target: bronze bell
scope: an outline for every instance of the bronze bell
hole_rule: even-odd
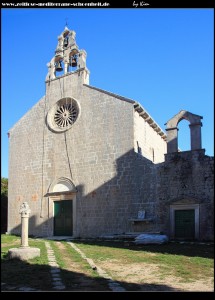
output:
[[[73,56],[71,60],[71,66],[73,67],[77,67],[77,60],[75,56]]]
[[[60,61],[58,61],[57,63],[56,61],[55,70],[58,71],[63,71],[63,69]]]
[[[63,46],[66,47],[68,46],[68,37],[65,37],[64,40]]]

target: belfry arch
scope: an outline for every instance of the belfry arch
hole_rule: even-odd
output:
[[[178,152],[178,123],[184,119],[186,120],[190,123],[189,125],[190,129],[191,149],[192,150],[197,150],[202,148],[201,143],[201,128],[202,124],[201,119],[204,117],[197,115],[196,115],[184,110],[181,110],[181,111],[168,121],[165,125],[166,125],[167,137],[167,153]]]

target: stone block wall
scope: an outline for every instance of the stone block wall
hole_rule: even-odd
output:
[[[167,146],[166,142],[139,114],[139,113],[135,111],[134,116],[134,148],[136,152],[138,152],[137,145],[137,141],[141,149],[142,153],[143,156],[149,160],[150,160],[155,163],[159,163],[164,161],[164,154],[166,154],[167,150]]]
[[[171,222],[171,206],[182,207],[198,207],[199,218],[198,229],[199,233],[198,240],[214,240],[214,158],[205,155],[205,149],[200,150],[196,150],[181,152],[177,152],[165,155],[165,162],[158,164],[154,164],[142,156],[135,153],[131,156],[132,160],[130,171],[131,176],[130,187],[134,187],[132,192],[128,219],[137,219],[138,211],[144,209],[146,213],[145,218],[151,220],[148,222],[129,222],[128,231],[137,232],[151,232],[156,233],[158,232],[166,234],[173,239],[171,228],[175,226]]]
[[[34,214],[30,216],[29,226],[30,230],[34,227],[34,233],[38,235],[41,222],[40,213],[41,215],[41,199],[43,194],[42,185],[42,165],[48,167],[51,162],[43,160],[43,140],[44,118],[44,96],[28,113],[23,116],[20,120],[10,131],[9,146],[10,146],[9,157],[9,173],[8,202],[8,232],[20,233],[20,226],[21,218],[19,212],[19,207],[24,201],[28,202]]]
[[[200,150],[195,150],[166,154],[166,158],[165,162],[157,167],[157,214],[156,216],[158,224],[162,231],[169,235],[170,235],[170,205],[176,204],[179,205],[184,205],[199,204],[199,240],[213,240],[214,228],[213,229],[214,207],[214,158],[205,155],[204,148]]]
[[[120,167],[122,170],[118,173],[116,161],[127,153],[133,150],[133,107],[131,103],[117,99],[111,96],[83,85],[77,72],[75,74],[51,81],[47,83],[46,96],[37,104],[11,129],[10,136],[9,207],[8,232],[20,233],[20,223],[19,206],[24,201],[28,202],[32,212],[29,223],[29,233],[36,235],[53,235],[53,222],[50,218],[49,205],[49,199],[45,196],[52,182],[61,177],[70,178],[78,189],[76,211],[76,224],[74,231],[77,236],[97,236],[107,232],[122,232],[126,227],[123,216],[128,209],[129,202],[131,197],[127,183],[129,179],[129,162],[124,160]],[[44,122],[46,114],[57,101],[64,97],[70,97],[76,99],[80,106],[80,116],[69,131],[59,133],[52,132]],[[124,181],[123,190],[119,188]]]

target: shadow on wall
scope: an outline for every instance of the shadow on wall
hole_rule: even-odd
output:
[[[110,174],[110,178],[106,177],[103,184],[93,190],[88,190],[86,185],[80,190],[78,186],[77,203],[77,208],[79,209],[80,213],[78,220],[78,225],[80,229],[80,237],[86,237],[92,235],[97,236],[109,234],[121,234],[129,231],[133,231],[133,226],[129,220],[133,218],[137,218],[139,210],[144,209],[146,212],[146,217],[151,218],[155,216],[156,203],[156,193],[154,176],[155,172],[155,168],[153,163],[141,155],[136,153],[132,149],[116,160],[112,166],[112,172],[108,169],[106,170],[105,162],[103,166],[104,173]],[[154,222],[149,224],[144,224],[144,230],[158,230],[155,218]],[[95,172],[90,174],[92,181],[102,182],[98,177],[101,171],[97,173],[95,168]],[[111,168],[108,164],[107,168]]]
[[[185,170],[181,167],[191,161],[182,158],[179,152],[174,154],[177,156],[177,161],[169,161],[159,164],[155,164],[141,155],[130,150],[115,161],[112,166],[112,173],[110,169],[110,164],[101,163],[105,174],[110,174],[110,178],[106,177],[106,181],[96,189],[88,190],[88,185],[83,185],[77,186],[76,204],[77,210],[77,220],[76,237],[97,237],[102,235],[115,234],[121,234],[131,231],[137,231],[129,220],[137,218],[139,210],[146,210],[146,218],[150,218],[153,220],[149,224],[143,223],[141,230],[143,232],[156,232],[162,230],[165,234],[169,235],[170,221],[169,206],[175,192],[171,192],[173,187],[168,184],[175,181],[177,190],[179,191],[178,198],[187,197],[191,194],[195,199],[195,191],[186,178],[187,189],[178,188],[181,183],[181,175]],[[41,225],[37,225],[35,216],[31,216],[29,220],[29,234],[40,236],[45,236],[53,234],[53,229],[49,230],[54,219],[50,218]],[[103,182],[99,177],[101,173],[100,166],[92,161],[92,171],[87,175],[92,187],[95,182]],[[189,175],[186,170],[186,176],[191,178],[190,182],[192,183],[196,173],[192,173],[189,167]],[[20,225],[10,231],[13,233],[20,234]],[[211,217],[205,219],[204,223],[207,228],[211,222]],[[176,164],[178,164],[178,174],[175,174]],[[207,205],[211,206],[209,198]],[[188,150],[190,156],[193,154]],[[46,199],[43,199],[45,206]],[[197,185],[193,186],[197,189]],[[47,234],[43,233],[47,230]],[[32,203],[29,203],[30,208]],[[202,158],[204,163],[204,156]]]
[[[139,209],[145,209],[147,218],[154,217],[155,215],[156,203],[151,204],[156,198],[156,191],[154,187],[154,164],[149,160],[137,153],[132,149],[115,161],[112,166],[106,162],[101,162],[99,167],[96,165],[92,162],[92,168],[94,168],[85,180],[90,181],[90,185],[92,186],[100,182],[104,183],[97,188],[89,190],[87,185],[80,185],[76,187],[78,191],[76,196],[77,214],[77,232],[76,236],[86,237],[92,236],[97,237],[101,235],[117,233],[121,234],[127,231],[133,230],[131,223],[128,219],[137,218]],[[29,234],[40,236],[43,235],[45,236],[53,234],[53,229],[44,235],[44,228],[51,228],[52,219],[51,218],[40,225],[35,221],[38,217],[30,215],[29,224]],[[146,230],[152,227],[156,230],[156,219],[153,223],[144,225]],[[11,233],[20,234],[20,225],[10,231]],[[47,198],[43,198],[43,205],[48,204]],[[102,167],[103,172],[110,175],[103,176],[101,172],[100,167]],[[107,180],[101,181],[101,176]],[[29,205],[31,209],[31,201]]]
[[[47,226],[48,221],[46,221],[39,225],[37,224],[36,220],[36,216],[34,215],[30,215],[29,220],[28,230],[29,232],[29,236],[35,236],[38,234],[32,234],[32,230],[34,233],[36,228],[36,232],[42,232],[43,226]],[[21,214],[20,216],[20,224],[15,227],[11,230],[10,234],[13,234],[21,236]],[[51,219],[49,221],[50,222],[53,220]],[[42,234],[38,235],[41,236],[41,235]]]

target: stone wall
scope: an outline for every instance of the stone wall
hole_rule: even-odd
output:
[[[8,232],[20,233],[20,221],[19,208],[22,201],[27,201],[32,211],[29,222],[29,234],[42,236],[53,235],[53,204],[51,198],[47,196],[51,185],[62,177],[70,179],[77,188],[77,193],[74,199],[74,228],[73,235],[79,237],[97,237],[101,235],[136,231],[153,232],[162,231],[170,236],[170,206],[175,203],[180,204],[198,204],[200,208],[200,239],[211,239],[213,232],[212,224],[213,210],[213,158],[204,155],[204,150],[196,150],[184,152],[165,154],[165,162],[160,163],[166,150],[166,142],[134,111],[133,102],[118,96],[86,85],[85,78],[89,74],[83,70],[51,81],[46,83],[46,96],[41,99],[10,131],[9,180],[8,223]],[[47,113],[57,101],[66,97],[70,97],[76,100],[80,107],[80,112],[77,120],[70,129],[64,132],[56,133],[49,129],[46,122]],[[132,223],[131,219],[136,219],[140,210],[145,210],[148,222]],[[143,155],[136,153],[133,146],[138,139]],[[154,164],[151,150],[154,147]]]
[[[134,148],[136,152],[138,152],[137,141],[138,143],[140,148],[143,156],[155,163],[163,162],[164,160],[164,154],[166,153],[167,147],[166,141],[143,119],[139,114],[139,113],[135,111],[134,116]]]
[[[204,155],[204,149],[200,150],[196,150],[166,154],[165,163],[161,164],[157,167],[157,206],[156,217],[159,229],[171,237],[170,224],[170,205],[191,205],[195,204],[199,205],[199,240],[213,240],[214,228],[213,229],[214,207],[214,158]]]
[[[8,198],[8,231],[16,233],[20,232],[20,226],[21,218],[19,212],[19,208],[23,201],[27,201],[35,214],[30,218],[29,225],[30,233],[34,226],[34,232],[35,234],[39,233],[38,227],[41,223],[40,215],[41,211],[41,198],[43,194],[42,187],[42,165],[47,168],[49,165],[49,161],[43,161],[43,140],[44,118],[44,96],[28,113],[24,115],[16,125],[10,130],[9,147],[9,175]]]
[[[125,172],[130,165],[126,162],[121,165],[122,171],[118,178],[116,161],[121,157],[133,149],[133,107],[131,103],[117,99],[111,96],[83,85],[77,72],[75,74],[48,82],[46,96],[27,113],[10,131],[10,165],[9,176],[10,180],[9,189],[9,211],[8,232],[20,233],[20,216],[17,209],[22,201],[28,201],[32,211],[29,226],[29,233],[36,235],[53,235],[53,225],[48,208],[49,199],[45,196],[52,182],[61,177],[71,178],[78,190],[77,196],[75,235],[80,236],[96,236],[106,232],[122,231],[125,227],[124,222],[121,217],[128,208],[129,199],[130,195],[128,191],[129,187],[125,187],[123,193],[127,190],[127,197],[119,190],[119,186],[122,181],[127,184],[127,176]],[[63,97],[71,97],[77,100],[81,109],[79,117],[70,130],[60,133],[53,133],[44,123],[44,117],[52,106]]]

